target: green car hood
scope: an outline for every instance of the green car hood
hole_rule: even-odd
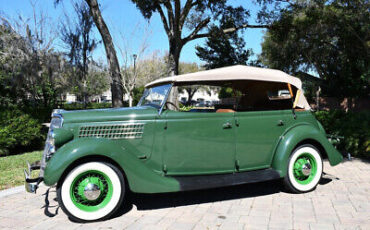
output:
[[[97,109],[83,110],[77,110],[71,111],[61,110],[57,113],[62,115],[64,124],[75,123],[103,122],[115,121],[134,120],[143,120],[152,119],[158,114],[158,110],[156,108],[148,106],[140,106],[142,107],[120,108]]]

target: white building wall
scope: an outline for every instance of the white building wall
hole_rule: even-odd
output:
[[[211,101],[209,102],[215,101],[219,101],[218,93],[217,93],[212,90],[211,89],[211,94],[207,94],[209,93],[207,91],[202,89],[198,89],[195,93],[192,99],[192,100],[197,101]],[[179,92],[178,99],[180,102],[182,98],[184,98],[188,99],[188,94],[186,90],[182,90],[184,91],[180,93]]]
[[[72,103],[76,102],[77,98],[74,94],[67,93],[66,96],[66,102],[68,103]]]

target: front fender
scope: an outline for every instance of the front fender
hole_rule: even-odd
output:
[[[278,171],[281,177],[285,177],[287,173],[288,164],[288,160],[295,147],[302,141],[312,141],[319,143],[325,151],[328,157],[331,166],[334,166],[338,164],[343,161],[343,156],[337,151],[327,139],[325,133],[310,124],[300,124],[289,129],[281,138],[275,151],[272,163],[272,168]]]
[[[44,174],[44,183],[50,186],[58,183],[66,169],[77,160],[88,156],[107,157],[114,161],[123,169],[130,188],[132,192],[151,193],[168,192],[179,191],[180,187],[178,182],[172,178],[162,176],[149,168],[144,161],[138,159],[132,151],[136,149],[128,142],[123,144],[113,140],[98,138],[85,138],[83,139],[76,139],[62,146],[52,157],[47,163]]]

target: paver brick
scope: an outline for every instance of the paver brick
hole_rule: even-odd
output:
[[[325,183],[319,184],[316,191],[304,194],[292,194],[270,188],[272,182],[244,185],[234,188],[224,188],[228,198],[223,200],[226,195],[212,190],[195,191],[185,195],[189,198],[194,195],[194,200],[200,202],[188,203],[178,203],[172,206],[154,207],[142,207],[133,202],[131,209],[124,213],[104,222],[97,222],[84,224],[71,222],[57,205],[55,189],[41,186],[37,194],[19,193],[0,198],[0,229],[54,229],[75,229],[79,230],[86,229],[148,229],[152,230],[161,229],[199,230],[240,229],[294,229],[300,230],[333,229],[337,230],[346,229],[370,229],[370,198],[369,194],[370,186],[370,163],[355,160],[345,162],[335,167],[330,167],[328,162],[324,162]],[[47,193],[49,206],[45,208],[45,201]],[[244,191],[246,196],[240,195],[240,191]],[[156,199],[156,195],[151,195],[152,199]],[[179,193],[180,197],[185,193]]]

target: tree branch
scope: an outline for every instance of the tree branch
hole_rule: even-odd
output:
[[[170,31],[167,20],[161,7],[158,3],[157,6],[158,7],[156,7],[160,15],[161,19],[163,23],[164,28],[168,36],[170,36]]]
[[[175,0],[175,22],[174,26],[175,30],[175,34],[176,32],[179,33],[175,36],[180,37],[181,37],[181,28],[179,24],[180,24],[181,9],[181,5],[180,0]]]
[[[190,35],[183,39],[183,44],[184,44],[189,41],[193,40],[200,37],[197,36],[199,31],[205,27],[210,21],[211,20],[209,16],[208,18],[207,18],[199,23]]]
[[[187,17],[193,5],[193,1],[191,0],[187,0],[187,2],[186,2],[184,7],[181,13],[179,25],[180,30],[182,28],[185,22],[185,20]]]
[[[173,11],[172,5],[170,1],[171,0],[168,0],[164,1],[164,4],[167,10],[167,13],[169,21],[169,26],[171,30],[173,30],[175,21],[174,16],[175,18]]]
[[[198,24],[198,25],[190,35],[183,39],[183,44],[187,43],[186,42],[200,38],[210,37],[210,33],[197,34],[202,29],[209,23],[210,19],[211,18],[207,18]],[[228,28],[223,30],[222,32],[226,34],[235,32],[241,29],[248,28],[271,28],[271,25],[254,25],[244,24],[244,25],[237,27]]]
[[[237,27],[228,28],[223,30],[223,33],[230,33],[235,32],[240,29],[249,28],[271,28],[271,25],[254,25],[244,24],[244,25]]]
[[[209,37],[212,35],[209,33],[205,33],[201,34],[197,34],[192,37],[192,41],[193,40],[201,38],[204,38]],[[186,40],[189,41],[191,40]]]

